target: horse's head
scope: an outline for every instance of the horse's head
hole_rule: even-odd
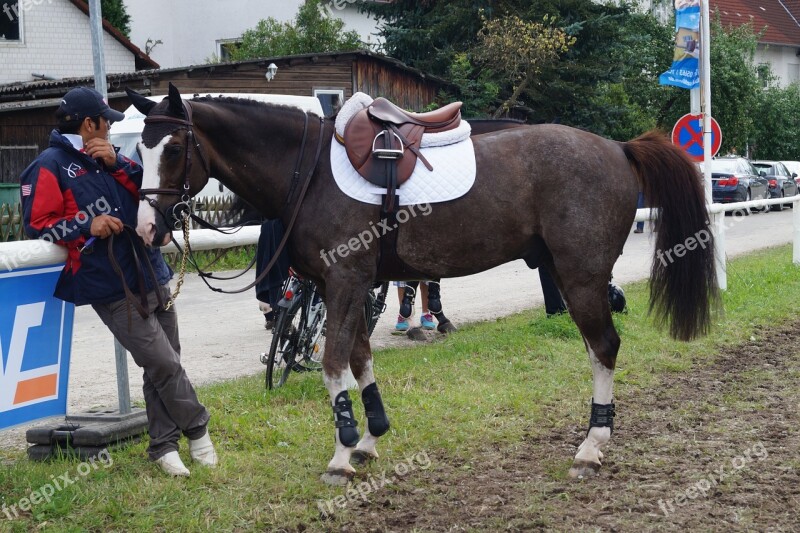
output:
[[[146,116],[141,142],[138,146],[144,172],[138,216],[137,232],[147,245],[165,246],[170,241],[170,231],[179,227],[183,212],[189,209],[189,199],[206,185],[209,177],[209,164],[194,133],[191,104],[185,103],[178,90],[170,82],[168,95],[161,103],[156,103],[128,89],[127,93],[134,106]]]

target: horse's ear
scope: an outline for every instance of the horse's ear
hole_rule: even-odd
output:
[[[168,108],[169,113],[176,116],[180,117],[184,117],[185,113],[184,112],[183,102],[179,91],[170,81],[169,85],[168,100],[169,103]]]
[[[135,91],[127,87],[126,86],[125,90],[131,102],[137,110],[144,114],[144,115],[148,115],[150,111],[156,104],[156,103],[141,95]]]

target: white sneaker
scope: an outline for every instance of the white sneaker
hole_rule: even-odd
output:
[[[155,463],[166,473],[172,476],[181,477],[186,477],[190,476],[190,472],[183,463],[177,451],[171,451],[156,460]]]
[[[218,464],[218,458],[208,432],[206,432],[201,438],[194,440],[189,440],[190,455],[193,461],[205,466],[214,467]]]

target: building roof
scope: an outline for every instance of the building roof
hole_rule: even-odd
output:
[[[150,69],[155,69],[159,68],[159,64],[152,59],[143,51],[132,43],[127,37],[114,27],[104,18],[103,25],[104,30],[110,34],[126,48],[134,54],[135,60],[135,67],[137,70]],[[88,3],[83,0],[68,0],[84,13],[88,17],[90,12]]]
[[[444,86],[451,86],[450,82],[406,65],[399,60],[364,50],[357,51],[316,53],[254,59],[236,62],[208,64],[162,69],[141,70],[136,72],[107,75],[107,81],[111,87],[119,87],[121,83],[138,80],[158,78],[160,75],[185,71],[189,72],[206,70],[210,71],[229,70],[234,71],[241,66],[253,64],[266,66],[270,61],[282,65],[294,65],[308,63],[316,63],[324,57],[334,61],[341,60],[352,60],[362,57],[370,58],[393,66],[423,79],[427,79]],[[0,84],[0,102],[16,101],[50,97],[59,97],[72,87],[84,85],[92,86],[94,82],[94,76],[83,77]]]
[[[752,22],[754,32],[766,31],[759,41],[762,43],[795,46],[800,46],[800,0],[711,0],[710,6],[712,13],[718,9],[723,27],[738,26]]]

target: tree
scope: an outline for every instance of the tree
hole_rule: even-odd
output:
[[[271,17],[258,22],[255,28],[245,31],[241,43],[231,51],[231,58],[235,61],[263,57],[270,57],[319,52],[347,51],[359,49],[363,46],[356,31],[344,31],[344,22],[338,18],[326,16],[321,0],[306,0],[299,10],[293,22],[282,23]]]
[[[590,0],[455,0],[447,2],[436,0],[418,1],[397,0],[384,4],[374,3],[362,4],[360,8],[385,20],[381,30],[386,53],[414,67],[447,78],[457,58],[460,63],[456,71],[464,75],[463,53],[467,56],[471,69],[470,80],[475,81],[491,78],[499,88],[498,97],[491,109],[484,109],[483,113],[494,114],[499,103],[512,99],[521,82],[501,73],[498,68],[481,61],[479,35],[484,23],[481,16],[490,21],[512,16],[531,24],[541,21],[546,15],[550,27],[557,28],[576,42],[558,60],[542,63],[539,71],[527,81],[520,92],[514,114],[534,122],[559,122],[589,129],[609,121],[606,111],[594,97],[600,84],[621,82],[628,66],[620,59],[630,38],[626,35],[626,25],[633,12],[629,5],[602,5]]]
[[[517,16],[512,15],[492,20],[484,20],[484,25],[478,33],[478,47],[476,51],[476,57],[490,68],[507,77],[512,82],[513,92],[494,113],[494,118],[508,112],[517,104],[519,97],[536,75],[540,73],[545,66],[553,63],[575,43],[575,37],[567,36],[562,29],[552,27],[549,17],[545,15],[543,23],[524,21]]]
[[[100,0],[100,6],[103,17],[105,19],[114,27],[127,37],[130,37],[130,18],[126,10],[123,0]]]
[[[762,91],[754,115],[759,118],[754,123],[754,130],[752,136],[752,156],[758,159],[781,160],[797,160],[800,155],[800,117],[797,112],[800,107],[800,85],[794,83],[784,89],[771,84]]]

